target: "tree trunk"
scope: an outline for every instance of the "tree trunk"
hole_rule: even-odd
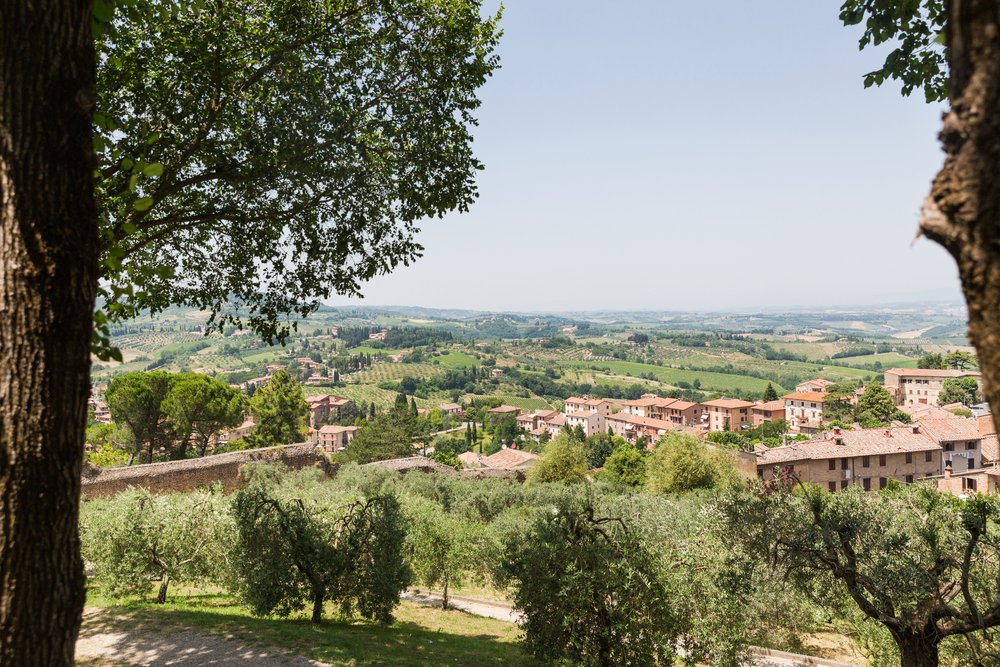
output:
[[[167,593],[170,580],[169,575],[165,572],[161,575],[161,580],[156,601],[157,604],[165,604],[167,597]]]
[[[443,601],[442,608],[447,611],[448,608],[448,597],[449,579],[448,572],[446,571],[443,578]]]
[[[324,602],[325,600],[325,586],[313,585],[313,601],[312,622],[316,624],[320,624],[322,620]]]
[[[940,138],[947,157],[934,181],[930,196],[925,200],[921,217],[921,232],[945,247],[956,260],[969,311],[969,338],[977,350],[983,375],[985,398],[994,407],[994,422],[1000,426],[1000,4],[993,0],[949,0],[946,32],[951,79],[951,110],[945,115]]]
[[[901,659],[901,667],[938,667],[939,661],[939,653],[938,640],[931,636],[911,635],[895,636],[897,643],[900,649]]]
[[[81,469],[89,390],[90,344],[98,265],[98,239],[91,124],[96,64],[91,27],[91,3],[62,0],[0,3],[0,117],[0,665],[72,665],[84,598],[84,582],[77,527]]]

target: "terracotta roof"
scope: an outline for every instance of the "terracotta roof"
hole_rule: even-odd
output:
[[[561,426],[566,423],[566,416],[562,413],[558,413],[545,420],[547,425]]]
[[[981,377],[980,371],[968,370],[938,369],[895,368],[884,372],[894,374],[903,377],[941,377],[945,378],[956,377]]]
[[[579,397],[570,397],[565,400],[564,403],[569,404],[593,406],[595,407],[605,403],[604,399],[587,399]]]
[[[322,433],[332,434],[344,432],[356,432],[359,427],[354,426],[326,425],[323,425],[318,431]]]
[[[951,418],[937,419],[931,419],[923,418],[918,421],[920,428],[925,431],[937,442],[950,442],[964,440],[977,440],[982,437],[975,419],[958,417],[952,414]]]
[[[773,401],[760,403],[754,405],[754,409],[770,411],[784,410],[786,406],[782,399],[778,399]]]
[[[482,467],[481,457],[473,452],[469,451],[459,454],[457,457],[464,467]]]
[[[438,408],[444,411],[460,410],[461,406],[457,404],[451,403],[443,403],[438,406]]]
[[[491,468],[510,469],[526,467],[534,462],[538,455],[521,450],[505,448],[481,460],[483,465]]]
[[[985,459],[994,462],[998,461],[1000,458],[1000,443],[997,434],[994,433],[982,436],[980,448]]]
[[[800,383],[796,386],[812,385],[816,385],[824,387],[834,385],[835,383],[829,380],[821,378],[816,378]]]
[[[665,430],[673,430],[678,428],[682,425],[670,421],[628,414],[617,413],[606,418],[610,421],[617,421],[654,428]]]
[[[580,411],[570,414],[566,414],[566,419],[575,419],[588,420],[601,417],[601,414],[597,412],[588,412]]]
[[[489,413],[494,414],[502,414],[514,412],[520,412],[520,408],[513,406],[506,405],[502,405],[488,410]]]
[[[363,464],[364,466],[373,467],[382,467],[402,472],[413,470],[432,471],[446,473],[456,473],[453,467],[444,465],[425,457],[419,456],[405,458],[386,460]]]
[[[917,409],[910,410],[903,408],[902,411],[910,413],[911,417],[914,421],[918,421],[926,419],[950,419],[961,418],[956,415],[938,406],[925,406]]]
[[[815,402],[823,402],[828,398],[828,394],[821,392],[793,392],[782,397],[783,400],[795,400]]]
[[[560,413],[554,410],[539,410],[534,413],[540,418],[543,419],[548,419]]]
[[[753,407],[755,404],[751,402],[735,399],[723,398],[701,403],[701,405],[711,407],[717,407],[730,409],[735,408],[746,408]]]
[[[826,438],[800,442],[770,449],[762,453],[758,460],[758,466],[769,466],[801,460],[809,460],[864,456],[933,450],[941,451],[941,447],[928,435],[922,432],[914,433],[911,427],[867,429],[844,431],[838,436],[828,433]],[[843,444],[836,444],[834,437],[840,437]]]

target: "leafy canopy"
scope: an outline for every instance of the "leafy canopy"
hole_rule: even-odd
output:
[[[419,258],[422,248],[414,239],[422,219],[468,208],[478,194],[473,177],[483,167],[473,154],[471,129],[476,123],[477,91],[497,67],[498,15],[482,16],[480,1],[424,0],[236,0],[224,3],[169,0],[100,0],[94,10],[99,59],[95,149],[99,159],[97,196],[101,212],[103,310],[96,315],[96,347],[107,355],[108,323],[178,303],[206,309],[213,327],[247,324],[267,338],[283,337],[291,328],[283,316],[309,313],[331,293],[359,295],[362,282]]]

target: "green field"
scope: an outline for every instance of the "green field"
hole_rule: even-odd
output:
[[[466,353],[457,351],[452,351],[433,358],[435,361],[443,367],[449,369],[455,369],[479,365],[480,361],[474,357]]]
[[[895,352],[875,354],[838,359],[837,361],[852,364],[871,364],[877,361],[881,363],[884,370],[885,369],[896,367],[907,368],[916,368],[919,359],[899,354]]]
[[[402,363],[396,363],[376,362],[368,369],[344,375],[343,380],[348,383],[375,384],[385,381],[396,381],[404,377],[428,378],[443,373],[442,369],[438,366],[427,363],[416,363],[412,364]]]
[[[703,390],[724,392],[739,389],[745,391],[763,391],[769,382],[768,380],[745,376],[720,373],[676,369],[634,362],[618,361],[583,361],[565,360],[559,365],[586,368],[596,366],[602,369],[607,368],[615,374],[635,378],[637,382],[642,382],[641,374],[651,374],[662,382],[676,386],[677,382],[686,382],[691,385],[695,380],[699,381]]]

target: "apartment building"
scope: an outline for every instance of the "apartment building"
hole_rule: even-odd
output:
[[[354,426],[325,425],[320,428],[312,432],[315,443],[320,446],[329,454],[333,454],[345,449],[357,433],[358,428]]]
[[[614,434],[634,443],[639,437],[646,437],[651,443],[655,443],[659,438],[672,430],[680,428],[679,424],[671,421],[636,415],[622,411],[606,417],[606,423]]]
[[[557,413],[545,421],[545,427],[550,437],[555,437],[561,432],[563,427],[567,424],[565,413]]]
[[[780,398],[773,401],[756,403],[751,410],[751,423],[754,428],[765,423],[767,423],[786,419],[786,402]]]
[[[945,380],[952,378],[958,378],[973,377],[982,388],[981,372],[969,370],[893,368],[884,372],[884,387],[893,395],[896,405],[903,407],[918,407],[924,405],[937,405],[939,395]]]
[[[803,432],[817,432],[822,426],[824,400],[828,397],[825,392],[809,391],[811,392],[795,392],[782,397],[785,407],[785,419],[792,430]]]
[[[942,447],[919,426],[902,427],[842,431],[834,429],[821,438],[768,449],[760,452],[757,464],[758,474],[762,479],[771,479],[775,474],[790,473],[803,482],[817,484],[831,491],[843,490],[854,484],[868,490],[884,488],[890,478],[906,484],[943,473]]]
[[[610,403],[602,399],[591,399],[576,397],[572,397],[565,400],[564,405],[564,412],[568,415],[583,412],[596,412],[605,417],[612,413]]]
[[[701,421],[706,424],[708,431],[723,431],[727,430],[736,431],[752,427],[752,416],[751,411],[755,404],[751,402],[735,399],[722,398],[700,404],[704,411]]]
[[[801,383],[795,387],[795,392],[825,392],[829,390],[829,387],[835,384],[834,382],[820,378],[815,378]]]
[[[520,415],[516,418],[518,427],[530,434],[537,437],[547,431],[547,421],[556,415],[561,414],[556,411],[550,410],[538,410],[531,413]]]
[[[597,410],[593,411],[579,411],[565,414],[565,423],[567,427],[574,428],[580,426],[587,437],[601,433],[606,431],[606,418],[604,414]]]
[[[953,473],[959,473],[979,468],[984,466],[982,446],[983,436],[975,419],[952,416],[946,417],[920,419],[917,423],[923,432],[927,434],[943,448],[944,468],[950,468]]]
[[[689,425],[700,425],[703,412],[702,405],[674,398],[664,398],[649,394],[645,394],[640,399],[622,402],[622,412],[632,415],[660,420],[669,421],[676,424]]]
[[[324,394],[305,397],[310,411],[309,423],[310,427],[317,429],[332,419],[338,419],[349,405],[353,405],[352,400],[331,394]]]

